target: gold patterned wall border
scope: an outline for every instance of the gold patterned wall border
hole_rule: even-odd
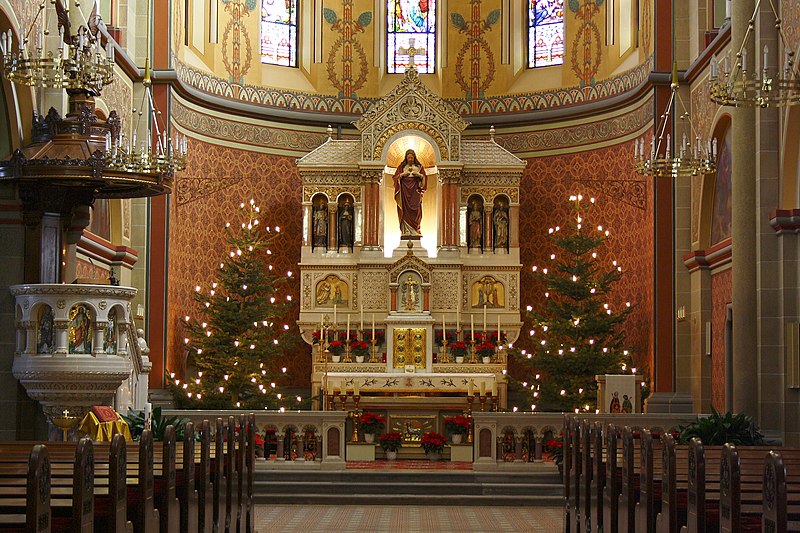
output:
[[[640,209],[645,210],[647,206],[647,182],[643,180],[576,180],[576,183],[582,184],[599,193],[606,195],[612,199]]]
[[[461,187],[461,203],[465,205],[472,194],[477,194],[483,197],[485,203],[490,203],[499,195],[506,195],[514,205],[519,203],[519,188],[498,188],[476,187]]]
[[[484,171],[480,172],[473,172],[465,171],[462,175],[460,182],[462,187],[509,187],[519,187],[521,180],[521,175],[517,173],[489,172]]]
[[[356,204],[361,202],[361,187],[347,187],[332,186],[328,187],[303,187],[303,202],[310,202],[314,195],[321,193],[326,195],[329,201],[335,201],[341,194],[347,194],[352,195]]]

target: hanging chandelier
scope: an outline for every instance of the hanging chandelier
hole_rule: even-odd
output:
[[[643,176],[662,177],[676,177],[708,174],[716,171],[717,139],[702,140],[690,120],[689,114],[678,91],[677,65],[673,65],[670,97],[665,111],[661,116],[656,128],[654,137],[649,141],[651,146],[647,147],[644,138],[634,141],[634,165],[637,172]],[[672,114],[677,114],[677,104],[681,106],[681,114],[677,116],[683,126],[680,146],[673,154],[671,134],[665,132],[671,123]]]
[[[729,51],[720,62],[716,56],[712,57],[710,65],[710,99],[719,105],[738,107],[780,107],[800,104],[800,82],[792,48],[788,44],[782,25],[772,0],[768,0],[775,19],[775,25],[781,45],[785,52],[782,66],[777,60],[771,65],[768,46],[764,46],[760,70],[755,66],[756,58],[752,58],[752,66],[748,61],[747,46],[749,39],[755,39],[755,19],[760,7],[761,0],[757,0],[753,14],[749,21],[743,40],[732,61]]]
[[[88,18],[83,15],[79,1],[74,0],[74,6],[71,10],[69,0],[42,0],[29,29],[17,39],[16,52],[14,48],[14,39],[10,29],[5,33],[0,34],[0,51],[3,55],[3,73],[7,80],[33,87],[78,90],[86,90],[95,95],[99,94],[103,87],[113,81],[114,59],[114,49],[109,40],[104,50],[100,41],[100,29],[105,26],[98,13],[97,2]],[[35,32],[36,36],[35,43],[30,41]]]
[[[187,143],[186,136],[178,133],[170,139],[160,111],[156,106],[152,91],[152,82],[149,61],[146,57],[143,84],[145,89],[143,95],[132,137],[127,143],[121,131],[116,138],[109,137],[106,142],[105,155],[106,166],[110,169],[151,174],[161,174],[173,176],[175,172],[184,170],[186,165]],[[138,143],[136,132],[139,128],[139,123],[146,114],[152,121],[152,128],[147,127],[147,138]],[[154,147],[152,130],[155,130],[155,145]]]

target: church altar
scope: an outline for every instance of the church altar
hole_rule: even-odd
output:
[[[506,352],[520,332],[519,184],[526,164],[495,142],[493,130],[465,132],[470,124],[427,88],[412,65],[392,93],[373,104],[355,124],[359,136],[335,139],[331,128],[327,141],[297,161],[303,188],[303,238],[300,263],[301,309],[298,323],[305,341],[313,345],[312,394],[325,399],[317,408],[331,408],[330,398],[359,398],[361,407],[382,410],[393,424],[409,424],[403,417],[415,415],[413,426],[440,429],[441,418],[470,407],[475,399],[485,398],[477,408],[502,409],[506,407]]]

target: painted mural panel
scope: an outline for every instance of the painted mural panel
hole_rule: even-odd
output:
[[[387,4],[387,68],[389,73],[404,73],[409,64],[412,56],[415,67],[419,73],[433,73],[435,69],[436,23],[436,9],[435,0],[389,0]]]
[[[731,129],[729,128],[724,136],[719,153],[718,168],[715,181],[711,231],[711,243],[715,244],[731,237],[731,218],[732,214],[731,201],[731,171],[732,167],[731,152]]]

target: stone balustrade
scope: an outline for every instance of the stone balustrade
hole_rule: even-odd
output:
[[[94,405],[113,405],[117,410],[124,412],[129,408],[142,409],[147,398],[147,379],[151,366],[143,340],[136,338],[131,315],[131,301],[137,292],[135,288],[100,285],[70,284],[26,284],[9,287],[16,300],[15,310],[16,342],[12,372],[25,388],[29,396],[40,403],[49,420],[63,415],[66,409],[69,417],[81,418]]]

